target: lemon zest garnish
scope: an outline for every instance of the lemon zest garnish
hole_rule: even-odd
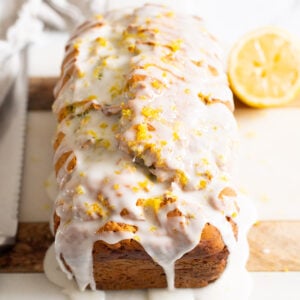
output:
[[[97,133],[93,130],[87,130],[86,133],[96,139],[97,137]]]
[[[134,235],[133,238],[135,240],[139,242],[141,239],[138,235]]]
[[[227,182],[228,181],[228,177],[226,175],[222,175],[220,178],[221,180]]]
[[[161,196],[157,197],[155,197],[149,198],[144,200],[143,205],[145,207],[150,207],[155,211],[153,212],[157,213],[163,200],[163,197]]]
[[[198,187],[201,189],[205,189],[207,185],[207,184],[206,180],[200,180]]]
[[[102,146],[107,149],[109,148],[111,144],[110,141],[105,139],[106,140],[102,140],[101,143]]]
[[[186,175],[183,171],[180,170],[176,170],[176,176],[178,179],[178,180],[182,186],[184,186],[188,183],[188,179]]]
[[[163,83],[158,80],[153,80],[151,83],[152,87],[156,89],[162,89],[163,85],[164,87]]]
[[[173,140],[176,141],[180,139],[180,138],[177,132],[173,132]]]
[[[117,85],[113,85],[110,89],[109,91],[111,95],[111,97],[115,97],[121,94],[122,93],[122,89],[118,86]]]
[[[170,18],[174,17],[175,15],[176,14],[172,11],[170,11],[165,14],[165,15]]]
[[[120,124],[116,123],[111,126],[113,127],[111,127],[113,132],[116,132],[118,130],[119,126],[119,125]]]
[[[147,124],[141,123],[136,126],[136,139],[137,141],[141,141],[146,140],[152,137],[148,132]]]
[[[209,165],[209,162],[207,158],[202,158],[201,160],[204,165]]]
[[[178,51],[181,47],[183,41],[179,39],[177,40],[172,41],[169,45],[168,43],[167,47],[169,48],[174,52]]]
[[[154,232],[157,230],[157,227],[153,225],[151,227],[150,225],[149,231]]]
[[[103,67],[101,66],[96,66],[93,70],[93,74],[94,78],[101,80],[100,79],[102,78],[103,74]]]
[[[99,204],[98,203],[94,203],[90,204],[86,202],[84,204],[86,208],[86,214],[90,216],[93,216],[91,215],[96,214],[100,216],[104,216],[104,214],[103,210]]]
[[[231,215],[232,218],[236,218],[238,214],[236,213],[238,212],[233,212]]]
[[[93,16],[98,20],[102,20],[103,18],[104,17],[100,14],[97,14]]]
[[[149,98],[145,95],[141,95],[140,94],[139,99],[143,100],[147,100]]]
[[[119,190],[120,186],[119,184],[114,184],[113,187],[114,190]]]
[[[200,130],[196,130],[196,132],[195,132],[197,136],[202,136],[202,132]]]
[[[98,126],[103,129],[104,129],[108,127],[108,124],[104,122],[103,122]]]
[[[86,73],[81,70],[78,70],[78,77],[80,78],[84,78],[86,75]]]
[[[90,120],[91,116],[90,115],[86,115],[81,119],[80,124],[83,125],[89,124],[88,123]]]
[[[73,45],[74,49],[78,50],[80,47],[82,43],[82,41],[83,40],[79,39],[75,41]]]
[[[97,99],[97,96],[92,94],[93,95],[90,95],[86,98],[89,100],[93,100]]]
[[[135,186],[133,186],[132,189],[132,191],[136,193],[137,192],[141,189],[140,188]]]
[[[107,67],[107,59],[103,59],[101,63],[101,65],[105,67],[106,65]]]
[[[122,111],[122,117],[129,118],[132,116],[132,110],[128,108],[123,108]]]
[[[105,38],[101,37],[97,37],[95,41],[97,42],[97,44],[103,47],[107,46],[107,42]]]
[[[139,187],[143,189],[148,192],[149,191],[148,184],[149,186],[149,182],[146,178],[146,180],[138,182]]]
[[[86,194],[85,193],[84,188],[80,185],[78,185],[75,190],[78,195]]]
[[[142,111],[141,112],[141,113],[143,116],[151,118],[156,119],[158,118],[162,110],[160,109],[155,109],[151,107],[147,106],[149,107],[143,107]]]

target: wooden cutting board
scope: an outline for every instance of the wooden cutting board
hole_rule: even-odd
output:
[[[250,247],[250,255],[247,267],[249,271],[300,271],[300,220],[298,221],[266,221],[258,222],[251,229],[248,236]],[[14,247],[5,252],[0,254],[0,272],[4,273],[25,272],[43,272],[43,259],[46,251],[53,241],[53,237],[50,231],[47,223],[20,223],[17,237],[17,241]],[[53,102],[53,97],[52,93],[56,78],[31,78],[29,81],[29,98],[28,111],[50,110]],[[298,108],[300,105],[300,99],[290,105]],[[237,103],[239,108],[243,107],[243,104]]]

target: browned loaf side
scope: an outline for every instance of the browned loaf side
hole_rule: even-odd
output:
[[[128,239],[115,244],[109,244],[100,240],[94,243],[93,252],[93,261],[94,277],[97,289],[110,290],[127,289],[163,288],[167,287],[166,277],[162,267],[153,261],[140,244],[136,240]],[[217,228],[210,224],[206,224],[201,234],[201,238],[199,244],[192,250],[181,257],[175,264],[175,288],[194,288],[203,287],[214,281],[220,277],[226,266],[229,252],[223,241],[220,233]],[[54,225],[56,231],[59,225],[60,218],[56,214]],[[236,234],[237,232],[237,226],[229,219]]]

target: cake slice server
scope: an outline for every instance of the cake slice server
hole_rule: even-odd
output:
[[[25,59],[26,55],[26,51],[24,50],[14,55],[16,56],[13,59],[17,61],[18,66],[18,73],[14,83],[0,107],[0,251],[14,244],[18,225],[18,208],[20,195],[21,179],[23,164],[24,145],[27,104],[27,76]]]

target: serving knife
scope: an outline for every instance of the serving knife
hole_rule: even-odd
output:
[[[26,49],[16,54],[19,66],[18,71],[15,81],[12,86],[0,108],[0,252],[14,244],[18,225],[18,211],[23,164],[25,132],[27,104],[27,82],[26,57]]]

